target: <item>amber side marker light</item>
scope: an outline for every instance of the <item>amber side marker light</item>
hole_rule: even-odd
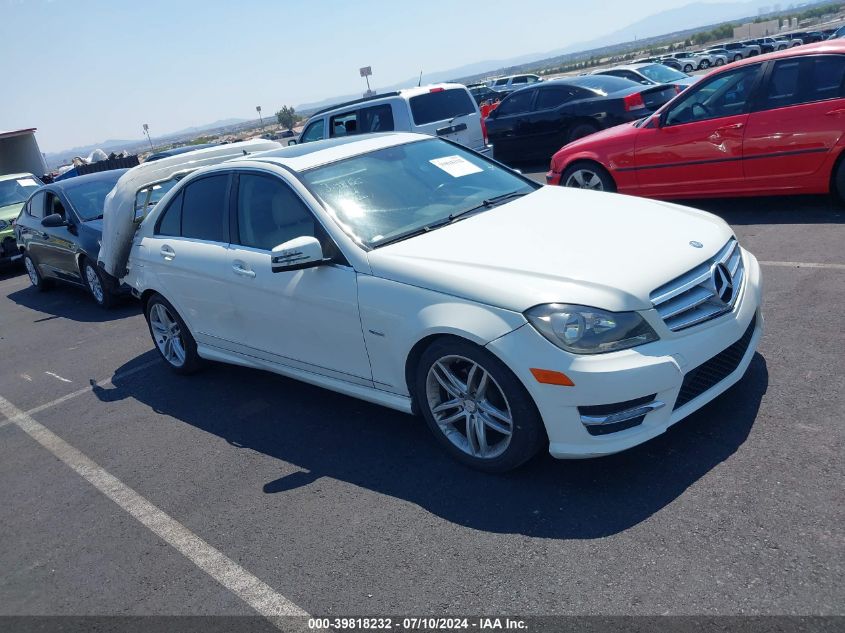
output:
[[[534,368],[531,368],[530,371],[536,380],[541,383],[562,386],[575,386],[571,379],[562,372],[550,370]]]

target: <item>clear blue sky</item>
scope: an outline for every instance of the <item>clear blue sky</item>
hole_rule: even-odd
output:
[[[372,0],[204,0],[0,0],[0,129],[35,127],[42,151],[56,151],[113,138],[141,138],[141,123],[148,122],[154,135],[230,117],[253,118],[258,104],[268,116],[284,104],[295,105],[360,91],[365,87],[357,71],[363,65],[373,66],[373,87],[387,86],[425,72],[442,71],[483,60],[547,51],[610,33],[641,18],[686,2],[675,0],[598,0],[593,2],[534,0],[426,0],[417,2]]]

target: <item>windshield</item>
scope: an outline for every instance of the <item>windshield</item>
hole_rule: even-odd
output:
[[[671,83],[680,79],[687,78],[687,75],[661,64],[654,64],[640,68],[639,72],[650,80],[660,83]]]
[[[68,185],[65,189],[65,194],[82,221],[87,221],[102,217],[105,199],[125,170],[113,170],[113,178],[89,180],[73,185]]]
[[[0,207],[22,203],[42,184],[34,178],[29,176],[21,176],[23,177],[0,181]]]
[[[440,140],[434,139],[386,148],[309,170],[302,176],[313,192],[324,204],[340,226],[357,241],[369,247],[375,247],[435,225],[444,224],[463,212],[487,209],[491,200],[500,196],[521,195],[534,191],[538,186],[531,184],[516,174],[472,153]]]

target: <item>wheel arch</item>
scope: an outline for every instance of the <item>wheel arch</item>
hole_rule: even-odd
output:
[[[833,163],[829,178],[829,193],[840,196],[841,200],[845,200],[845,190],[840,191],[837,185],[836,179],[837,173],[845,161],[845,146],[839,146],[839,154]]]

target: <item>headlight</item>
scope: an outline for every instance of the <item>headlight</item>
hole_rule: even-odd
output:
[[[535,328],[552,343],[565,350],[577,354],[598,354],[626,349],[657,340],[658,336],[645,320],[637,312],[612,312],[591,307],[556,303],[536,306],[525,313],[526,317]]]

